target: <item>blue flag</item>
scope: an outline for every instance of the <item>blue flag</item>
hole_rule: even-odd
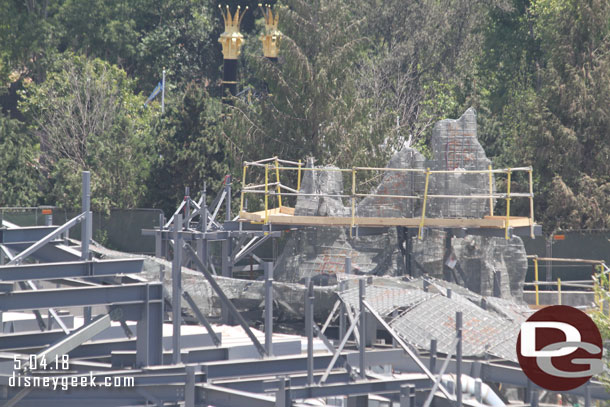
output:
[[[144,105],[145,106],[151,101],[159,94],[163,87],[162,81],[161,83],[160,81],[148,98]]]

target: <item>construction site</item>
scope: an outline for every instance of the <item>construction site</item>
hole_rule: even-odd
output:
[[[532,405],[561,403],[561,397],[587,406],[610,398],[606,389],[596,380],[560,395],[537,388],[518,366],[515,344],[520,325],[541,304],[581,303],[586,308],[600,305],[586,301],[595,281],[580,282],[578,292],[551,286],[535,277],[535,303],[524,302],[524,283],[529,260],[537,262],[549,259],[528,259],[521,236],[535,237],[542,231],[534,220],[531,168],[493,169],[476,137],[476,113],[469,109],[461,119],[439,121],[434,128],[432,161],[407,145],[393,156],[386,168],[314,166],[313,161],[293,162],[275,158],[244,163],[241,190],[234,194],[229,176],[213,200],[204,189],[197,199],[186,195],[170,218],[158,218],[158,228],[141,230],[143,236],[155,236],[155,256],[136,256],[105,249],[91,241],[90,173],[82,173],[82,212],[62,225],[53,225],[51,210],[43,209],[45,225],[24,227],[3,219],[0,240],[2,252],[0,309],[2,314],[2,398],[4,406],[171,406],[367,406]],[[116,385],[105,387],[71,387],[61,392],[39,382],[43,378],[60,383],[80,383],[93,377]],[[529,212],[517,217],[511,210],[511,200],[525,200]],[[521,171],[526,181],[517,191],[510,178]],[[80,224],[80,241],[69,238],[70,229]],[[595,269],[609,272],[604,262],[591,260]],[[239,200],[240,213],[231,212],[232,196]],[[246,210],[257,201],[263,210]]]
[[[517,338],[522,324],[537,310],[549,305],[570,305],[586,311],[597,308],[607,313],[609,305],[595,296],[596,276],[610,273],[603,259],[542,257],[527,254],[523,239],[541,239],[543,227],[535,222],[532,167],[494,168],[477,137],[477,112],[470,108],[459,118],[435,122],[427,157],[407,142],[395,152],[385,167],[340,168],[305,157],[298,162],[275,157],[244,162],[241,174],[226,175],[221,190],[210,191],[204,186],[188,187],[173,214],[159,214],[154,227],[138,229],[125,223],[123,233],[154,240],[154,255],[141,255],[108,249],[92,240],[91,173],[82,172],[82,210],[63,224],[55,224],[54,208],[37,208],[35,224],[19,224],[8,210],[0,213],[0,402],[2,406],[114,407],[141,406],[287,407],[295,406],[388,407],[491,407],[557,405],[602,406],[610,401],[610,394],[599,376],[574,389],[554,393],[537,386],[522,372],[517,355]],[[220,38],[225,56],[224,87],[236,95],[236,61],[241,43],[238,14],[224,16],[226,29]],[[563,283],[542,267],[555,261],[585,265],[585,273]],[[270,16],[266,57],[277,59],[277,20]],[[526,278],[530,267],[534,270],[533,278]]]

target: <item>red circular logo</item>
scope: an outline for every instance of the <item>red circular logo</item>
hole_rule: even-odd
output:
[[[538,311],[531,316],[522,325],[517,341],[517,349],[518,360],[522,369],[529,379],[540,387],[553,391],[567,391],[585,384],[593,375],[602,372],[602,339],[599,331],[594,322],[583,312],[575,308],[567,306],[549,306]]]

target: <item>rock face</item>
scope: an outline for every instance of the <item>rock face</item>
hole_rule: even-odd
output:
[[[350,256],[354,274],[431,276],[455,282],[478,293],[500,297],[521,299],[527,263],[523,242],[517,236],[509,240],[498,237],[468,236],[460,238],[452,236],[447,231],[430,229],[422,241],[400,228],[391,228],[387,233],[350,239],[345,228],[320,228],[301,229],[291,235],[276,266],[275,277],[277,281],[300,282],[309,277],[323,285],[332,284],[343,275],[345,258]],[[387,168],[407,168],[420,170],[412,172],[386,171],[377,187],[370,192],[375,195],[395,195],[424,196],[425,176],[421,170],[427,168],[449,172],[430,175],[428,195],[478,196],[487,194],[496,187],[486,173],[457,174],[450,172],[458,169],[473,170],[487,170],[491,162],[477,139],[476,111],[470,107],[458,120],[441,120],[434,126],[431,144],[433,156],[429,161],[414,148],[405,147],[390,159]],[[456,198],[430,197],[427,202],[426,218],[481,218],[490,213],[489,198]],[[388,197],[370,196],[360,201],[355,209],[358,217],[396,217],[417,218],[421,216],[421,199],[397,199]],[[350,208],[344,204],[340,197],[298,196],[294,215],[321,216],[350,216]],[[343,179],[340,172],[306,171],[302,181],[301,193],[312,194],[343,195]],[[308,166],[313,169],[313,161],[308,161]]]

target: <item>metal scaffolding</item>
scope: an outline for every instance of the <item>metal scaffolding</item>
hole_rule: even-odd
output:
[[[92,256],[89,175],[83,174],[82,214],[63,225],[26,228],[4,222],[0,226],[0,248],[7,263],[0,267],[0,406],[169,406],[299,406],[312,399],[325,400],[326,405],[365,406],[374,398],[392,406],[484,406],[480,388],[485,383],[499,383],[534,393],[532,405],[538,402],[537,390],[502,347],[508,342],[499,325],[514,327],[520,309],[501,302],[473,304],[472,299],[446,288],[440,281],[396,281],[393,288],[362,278],[343,283],[336,304],[321,327],[313,314],[317,295],[310,281],[298,287],[304,293],[304,336],[274,333],[274,259],[259,258],[254,251],[296,226],[242,222],[231,214],[231,177],[226,178],[222,190],[208,207],[205,187],[199,199],[193,201],[187,189],[184,200],[170,219],[159,219],[159,228],[142,232],[156,237],[156,256],[171,259],[171,288],[158,281],[148,281],[142,277],[144,258],[98,259]],[[232,278],[248,258],[257,264],[245,268],[264,271],[264,332],[257,331],[223,291],[218,277]],[[238,327],[222,325],[201,310],[181,282],[185,264],[200,272],[201,281],[209,285],[223,308],[221,322]],[[592,399],[610,399],[600,383],[592,382],[568,393],[585,398],[585,406],[589,407]],[[78,223],[82,224],[81,243],[73,244],[66,233]],[[43,384],[52,381],[71,384],[62,391]],[[462,390],[471,379],[480,385],[471,394]],[[195,317],[196,324],[187,324],[185,305]],[[95,379],[96,387],[80,385]],[[350,261],[345,262],[346,273],[351,271]],[[485,308],[507,309],[502,313]]]

